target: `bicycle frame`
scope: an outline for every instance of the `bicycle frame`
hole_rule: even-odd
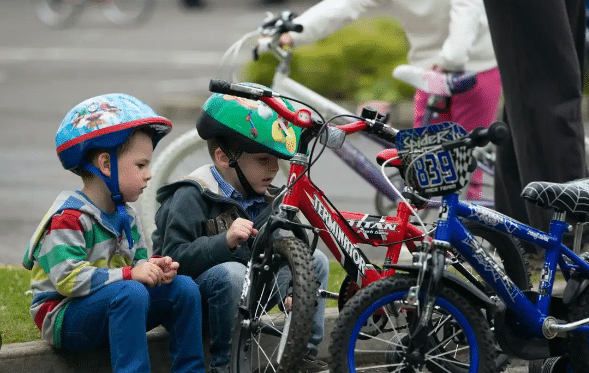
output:
[[[530,333],[529,337],[541,338],[546,337],[543,331],[549,311],[557,263],[568,281],[568,271],[574,269],[589,276],[589,264],[562,244],[562,235],[568,228],[568,224],[563,221],[564,215],[553,220],[548,234],[542,231],[530,227],[506,216],[484,207],[470,204],[459,200],[457,194],[451,194],[442,197],[442,213],[435,235],[435,240],[449,242],[495,291],[509,309],[515,313],[519,321],[527,326]],[[539,292],[535,306],[489,256],[484,250],[480,249],[470,233],[458,218],[459,217],[467,219],[541,247],[546,250],[546,257],[539,287]],[[583,332],[589,332],[589,326],[581,326],[570,331]],[[565,258],[572,262],[567,263]]]
[[[415,242],[423,240],[424,233],[408,222],[412,212],[403,201],[399,204],[397,216],[390,216],[384,217],[366,214],[350,212],[341,212],[342,217],[324,200],[324,193],[311,183],[305,172],[307,161],[306,156],[298,153],[291,162],[289,177],[289,183],[301,176],[288,192],[284,198],[281,208],[287,210],[300,211],[314,228],[318,228],[320,237],[350,277],[358,286],[363,287],[382,277],[389,276],[394,273],[394,269],[385,270],[380,274],[357,245],[361,243],[370,244],[374,246],[388,246],[385,263],[397,263],[404,242],[410,251],[417,250]],[[366,238],[361,238],[362,233]]]

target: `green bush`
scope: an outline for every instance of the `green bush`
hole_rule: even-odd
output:
[[[414,94],[414,88],[395,79],[390,74],[397,65],[407,63],[408,42],[402,29],[397,22],[389,18],[370,18],[357,21],[312,45],[302,46],[294,50],[291,67],[291,78],[332,100],[350,100],[357,104],[371,100],[383,100],[393,103],[409,98]],[[271,53],[260,55],[259,60],[249,63],[244,69],[244,79],[270,86],[277,61]]]

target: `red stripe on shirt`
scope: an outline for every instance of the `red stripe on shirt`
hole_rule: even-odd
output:
[[[35,316],[35,320],[34,321],[37,326],[40,330],[42,330],[42,326],[45,316],[55,308],[61,301],[62,300],[59,299],[55,300],[51,300],[44,302]]]
[[[78,218],[84,213],[78,210],[63,210],[60,214],[56,215],[52,218],[51,223],[46,233],[49,234],[54,230],[66,229],[67,230],[74,230],[78,231],[83,232],[83,227]]]

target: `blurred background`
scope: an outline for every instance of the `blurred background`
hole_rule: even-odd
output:
[[[269,84],[273,63],[263,57],[257,65],[248,65],[252,49],[245,48],[233,65],[219,66],[221,58],[226,49],[247,32],[255,30],[269,11],[274,13],[287,9],[300,13],[316,2],[309,0],[272,1],[248,0],[208,0],[203,3],[192,0],[160,0],[144,22],[131,27],[115,25],[109,12],[103,10],[95,0],[90,0],[77,19],[67,24],[49,26],[42,22],[34,0],[0,0],[0,263],[20,264],[29,239],[43,215],[61,190],[81,188],[81,180],[62,169],[55,152],[54,135],[66,112],[81,100],[104,93],[123,92],[136,96],[173,121],[175,130],[158,146],[158,150],[183,133],[193,128],[198,109],[208,94],[208,82],[213,77],[227,77],[232,66],[246,73],[242,78]],[[323,45],[301,48],[293,67],[293,75],[309,86],[352,108],[360,101],[376,98],[403,103],[413,92],[406,87],[396,86],[390,77],[391,68],[405,60],[406,50],[405,36],[383,8],[378,10],[329,38]],[[315,168],[313,179],[341,209],[374,213],[374,190],[327,151]],[[351,139],[373,159],[378,150],[364,139]],[[391,47],[378,48],[377,43],[391,42]],[[411,115],[404,107],[400,120]]]

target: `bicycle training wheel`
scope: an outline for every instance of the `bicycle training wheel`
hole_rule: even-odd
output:
[[[84,0],[32,0],[36,16],[47,26],[55,28],[66,28],[72,26],[82,13],[84,6]]]
[[[407,297],[410,288],[417,283],[414,277],[404,275],[385,278],[377,281],[363,289],[347,303],[336,321],[329,348],[331,359],[330,371],[337,373],[350,373],[362,371],[377,372],[390,372],[421,371],[410,366],[423,364],[430,371],[441,371],[458,373],[495,372],[493,336],[486,320],[479,310],[451,288],[444,287],[437,298],[430,322],[430,333],[423,353],[407,354],[406,350],[411,340],[410,330],[417,321],[418,307],[408,302]],[[369,334],[362,331],[368,320],[382,319],[376,330]]]
[[[207,142],[200,137],[196,129],[192,129],[178,137],[168,144],[155,158],[152,163],[151,168],[152,179],[148,183],[139,200],[139,204],[144,235],[148,247],[152,247],[151,235],[155,229],[155,223],[154,218],[160,204],[156,200],[157,190],[166,184],[177,180],[188,175],[197,168],[203,165],[212,164],[213,162],[208,152]],[[274,181],[273,184],[278,185],[284,185],[286,182],[286,177],[289,165],[287,161],[279,160],[279,165],[281,169]]]
[[[250,294],[247,309],[240,309],[232,341],[232,373],[269,372],[294,372],[306,352],[307,344],[311,336],[312,320],[316,306],[318,286],[309,247],[297,238],[289,237],[274,241],[274,253],[268,266],[254,264],[250,276]],[[285,309],[283,301],[287,295],[292,295],[292,305],[290,310]],[[287,268],[292,274],[290,284],[285,285],[283,276]]]
[[[147,21],[152,16],[157,4],[157,0],[108,0],[110,1],[105,1],[101,4],[104,16],[113,24],[120,27],[137,26]]]

